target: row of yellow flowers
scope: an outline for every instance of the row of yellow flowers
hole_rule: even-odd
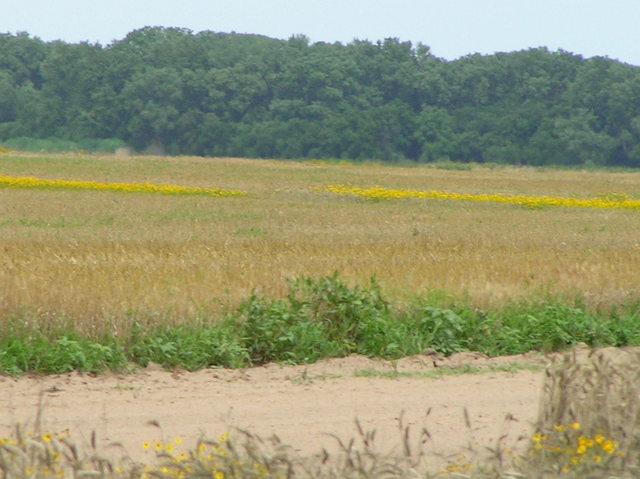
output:
[[[31,188],[37,188],[73,190],[92,190],[122,192],[141,193],[155,193],[177,195],[204,195],[217,197],[228,196],[243,196],[245,192],[238,190],[230,190],[219,188],[188,187],[184,186],[164,184],[140,183],[118,183],[74,180],[46,179],[26,176],[20,177],[0,175],[0,187]]]
[[[373,199],[394,199],[413,198],[430,199],[461,200],[515,204],[532,208],[536,208],[548,206],[605,209],[628,209],[635,210],[640,209],[640,200],[632,198],[625,194],[618,193],[606,194],[597,197],[587,198],[544,196],[513,195],[495,194],[473,194],[434,190],[425,191],[406,189],[397,189],[385,188],[380,186],[365,188],[339,184],[325,186],[325,190],[337,194],[358,196]]]
[[[547,206],[605,209],[623,209],[640,210],[640,200],[632,198],[625,194],[609,194],[588,198],[494,194],[474,194],[435,190],[422,191],[418,190],[385,188],[380,186],[365,188],[348,185],[335,184],[326,186],[324,190],[337,194],[358,196],[373,199],[397,199],[410,198],[460,200],[517,204],[525,207],[536,208]],[[49,179],[25,176],[21,177],[0,175],[0,187],[68,189],[77,190],[95,190],[123,192],[156,193],[178,195],[205,195],[217,197],[246,195],[245,191],[217,188],[189,187],[177,185],[142,183],[112,183],[92,181]]]

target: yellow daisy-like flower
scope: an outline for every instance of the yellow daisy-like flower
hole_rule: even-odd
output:
[[[579,430],[581,427],[580,423],[578,422],[573,422],[569,424],[569,428],[570,427],[575,430]]]
[[[174,443],[178,445],[182,443],[183,441],[181,437],[175,437],[174,439]]]
[[[603,450],[609,454],[613,454],[618,445],[617,441],[607,440],[601,444],[602,451]]]
[[[49,442],[52,440],[52,435],[50,433],[46,433],[41,436],[41,437],[43,441],[48,443]]]
[[[143,449],[145,449],[145,450],[150,448],[151,447],[151,443],[148,441],[144,441],[142,444]]]
[[[224,473],[220,471],[213,471],[213,475],[214,479],[224,479],[225,477]]]
[[[535,433],[532,438],[534,442],[541,442],[546,440],[547,438],[547,436],[543,434],[539,433]]]

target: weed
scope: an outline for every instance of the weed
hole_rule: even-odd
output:
[[[64,318],[28,315],[16,316],[0,325],[0,371],[15,375],[27,371],[56,373],[78,370],[95,372],[127,369],[130,363],[146,366],[150,361],[169,368],[199,369],[209,367],[243,367],[275,361],[296,364],[313,362],[322,358],[347,356],[354,353],[391,360],[419,353],[428,347],[444,355],[465,351],[476,351],[492,356],[538,351],[560,351],[578,343],[594,346],[620,346],[640,344],[640,325],[637,305],[620,306],[608,316],[558,301],[508,305],[503,308],[485,311],[471,308],[464,303],[451,303],[447,309],[420,299],[402,307],[388,303],[375,279],[366,286],[350,286],[335,273],[318,279],[303,277],[291,281],[289,293],[283,298],[272,299],[254,293],[236,309],[222,318],[196,317],[190,321],[174,322],[168,317],[146,322],[135,312],[130,313],[131,327],[120,332],[82,332]],[[47,328],[39,327],[46,318]]]

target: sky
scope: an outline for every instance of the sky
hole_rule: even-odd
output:
[[[355,39],[375,41],[391,37],[428,45],[434,55],[450,60],[473,53],[491,54],[544,46],[553,51],[560,49],[588,57],[603,56],[640,66],[640,0],[265,0],[0,0],[0,33],[27,32],[46,41],[61,40],[72,43],[84,41],[106,45],[125,37],[128,32],[146,26],[182,27],[198,32],[204,30],[260,34],[283,39],[302,33],[314,41],[347,43]]]

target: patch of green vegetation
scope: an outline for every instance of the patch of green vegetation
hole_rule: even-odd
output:
[[[16,375],[26,372],[39,372],[56,374],[68,372],[75,370],[99,373],[108,370],[125,370],[128,365],[128,360],[118,339],[114,337],[105,337],[94,339],[83,337],[73,330],[66,328],[55,331],[48,334],[40,333],[35,329],[23,327],[13,321],[0,336],[0,371],[5,374]]]
[[[124,385],[117,385],[113,387],[115,389],[121,391],[136,391],[141,389],[141,387],[132,385],[122,384]]]
[[[55,373],[77,370],[99,372],[107,369],[122,370],[133,364],[145,366],[151,361],[168,368],[184,368],[191,370],[209,367],[243,367],[274,362],[297,364],[311,363],[320,359],[357,354],[388,359],[395,359],[419,353],[429,347],[444,355],[466,351],[478,351],[490,356],[524,353],[532,350],[545,352],[560,351],[578,343],[594,346],[623,346],[640,344],[640,303],[623,304],[607,313],[588,310],[577,301],[571,302],[557,298],[513,303],[496,310],[477,310],[442,293],[433,294],[401,307],[388,304],[374,278],[365,286],[349,286],[335,274],[317,279],[301,277],[290,282],[289,294],[283,299],[271,299],[254,293],[224,318],[200,318],[189,320],[169,317],[164,321],[141,325],[132,313],[133,325],[127,333],[93,337],[81,334],[71,326],[43,329],[47,322],[36,314],[7,318],[0,325],[0,371],[11,375],[31,371]]]
[[[109,226],[115,224],[115,216],[111,214],[103,214],[105,215],[87,216],[74,215],[70,216],[60,216],[52,218],[44,218],[21,216],[23,217],[10,217],[0,220],[0,227],[13,227],[18,226],[32,228],[76,228],[89,225],[102,226]]]
[[[236,236],[255,238],[262,237],[266,235],[266,231],[260,227],[254,226],[246,228],[240,228],[235,231]]]
[[[447,367],[437,368],[419,371],[400,371],[396,369],[388,369],[384,370],[376,369],[365,369],[357,370],[352,374],[356,377],[396,379],[400,378],[423,379],[436,379],[444,376],[502,372],[507,372],[511,373],[523,370],[534,371],[539,371],[543,369],[543,366],[514,362],[512,363],[498,365],[476,366],[470,364],[454,367]]]
[[[152,216],[161,222],[170,221],[183,221],[192,222],[207,221],[216,217],[216,213],[211,211],[193,208],[177,208],[168,211],[157,213],[153,213]]]
[[[328,373],[320,374],[309,374],[306,368],[300,374],[294,377],[289,378],[292,383],[304,385],[311,384],[318,380],[336,379],[342,377],[341,375],[337,374]]]

